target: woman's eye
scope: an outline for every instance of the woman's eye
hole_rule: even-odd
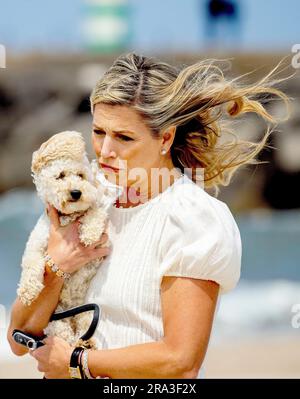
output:
[[[117,135],[116,136],[116,137],[123,141],[132,141],[133,139],[127,136],[125,136],[121,134]],[[93,129],[93,132],[97,135],[102,136],[100,135],[105,135],[105,132],[101,130],[97,129]]]
[[[97,129],[93,129],[93,132],[98,135],[104,134],[106,133],[102,131]]]
[[[119,135],[121,136],[119,136],[121,140],[126,141],[132,141],[133,139],[127,136]]]

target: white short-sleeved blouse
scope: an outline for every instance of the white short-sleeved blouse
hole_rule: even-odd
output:
[[[103,349],[119,348],[137,344],[160,340],[164,336],[161,308],[160,286],[163,276],[182,276],[217,281],[220,285],[220,295],[234,289],[240,277],[242,245],[238,227],[227,205],[209,194],[185,175],[178,179],[162,193],[144,203],[132,208],[116,208],[113,204],[115,198],[120,192],[117,187],[110,185],[100,172],[98,177],[109,189],[110,195],[105,196],[105,202],[109,215],[108,231],[112,252],[104,259],[91,283],[86,298],[86,302],[96,302],[101,308],[101,317],[95,335]],[[203,364],[197,378],[203,378],[204,374]]]

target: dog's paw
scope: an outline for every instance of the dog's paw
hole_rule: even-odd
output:
[[[104,231],[107,214],[103,210],[99,209],[90,209],[85,215],[80,218],[79,233],[80,240],[83,245],[88,246],[93,244],[97,242],[101,236]]]

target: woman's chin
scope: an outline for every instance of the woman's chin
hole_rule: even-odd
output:
[[[112,173],[104,171],[105,172],[103,172],[106,179],[106,180],[112,184],[124,187],[125,185],[126,187],[126,182],[122,181],[116,173]]]

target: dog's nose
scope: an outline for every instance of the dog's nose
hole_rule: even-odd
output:
[[[70,191],[70,192],[72,199],[77,200],[81,197],[81,193],[82,194],[80,190],[74,190]]]

